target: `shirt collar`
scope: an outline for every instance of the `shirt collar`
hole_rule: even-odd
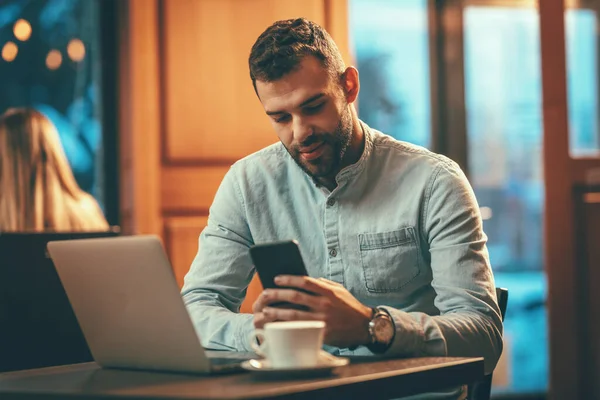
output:
[[[365,167],[367,161],[373,150],[373,134],[371,129],[367,124],[360,120],[358,121],[363,131],[364,141],[364,148],[359,160],[355,163],[345,167],[337,174],[336,179],[337,185],[336,191],[343,184],[361,172]],[[318,188],[322,190],[327,195],[329,194],[329,190],[304,171],[302,170],[296,165],[297,168],[301,170],[304,175]],[[286,152],[287,156],[296,164],[289,154],[289,152]]]
[[[341,170],[336,177],[336,181],[338,184],[338,186],[343,182],[348,180],[355,176],[364,170],[367,160],[369,159],[373,149],[373,134],[370,127],[365,123],[359,119],[359,122],[363,131],[364,141],[364,147],[363,152],[361,156],[357,162],[346,167]]]

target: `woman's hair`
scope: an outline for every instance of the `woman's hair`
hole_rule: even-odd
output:
[[[7,110],[0,118],[0,231],[102,231],[108,229],[108,225],[97,203],[93,197],[81,190],[76,182],[65,155],[56,129],[49,119],[36,110],[25,108]]]

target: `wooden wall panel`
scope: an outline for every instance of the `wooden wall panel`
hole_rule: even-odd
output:
[[[346,65],[355,65],[355,56],[350,42],[349,27],[349,19],[348,0],[324,0],[325,12],[325,22],[324,26],[336,43],[341,53]]]
[[[206,225],[207,221],[207,217],[201,216],[199,217],[170,217],[165,219],[164,228],[165,226],[164,241],[178,284],[182,287],[183,279],[189,268],[198,250],[198,240],[199,234]]]
[[[162,99],[161,209],[165,217],[165,242],[180,285],[197,250],[197,239],[206,221],[206,216],[220,182],[233,162],[274,142],[277,138],[252,87],[247,66],[247,59],[252,45],[261,32],[276,20],[303,16],[325,26],[336,40],[347,62],[350,61],[347,27],[347,0],[180,0],[159,2],[160,14],[159,18],[161,51]],[[241,312],[251,312],[252,304],[262,289],[256,276],[249,288]]]
[[[123,20],[121,32],[120,65],[121,134],[122,218],[125,233],[151,233],[162,235],[177,280],[180,286],[198,249],[198,237],[206,224],[209,208],[222,179],[233,162],[276,141],[276,136],[254,92],[249,76],[247,61],[251,46],[261,32],[276,20],[303,16],[325,26],[337,42],[345,58],[349,62],[346,0],[131,0],[121,3]],[[241,312],[251,312],[252,304],[262,289],[256,276],[249,288]]]
[[[261,32],[274,20],[303,16],[324,23],[324,11],[323,0],[255,0],[251,1],[229,0],[180,0],[176,1],[163,1],[163,19],[165,123],[165,155],[168,161],[223,160],[235,160],[276,141],[276,137],[253,90],[249,76],[247,60],[252,44]]]
[[[163,212],[172,213],[187,212],[185,213],[194,212],[206,214],[212,202],[218,188],[223,178],[229,169],[229,166],[183,166],[179,167],[171,166],[163,166],[161,172],[162,190],[161,194],[162,208]]]

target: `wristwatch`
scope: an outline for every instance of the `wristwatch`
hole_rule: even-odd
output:
[[[366,347],[372,352],[378,354],[384,353],[391,345],[394,339],[396,331],[394,322],[390,314],[385,309],[378,307],[374,307],[372,317],[368,325],[368,329],[370,338],[370,342]]]

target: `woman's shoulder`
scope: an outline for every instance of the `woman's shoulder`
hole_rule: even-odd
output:
[[[81,212],[78,219],[82,221],[82,225],[88,230],[106,230],[110,227],[97,201],[90,194],[83,192],[79,202],[80,207],[79,208]]]

